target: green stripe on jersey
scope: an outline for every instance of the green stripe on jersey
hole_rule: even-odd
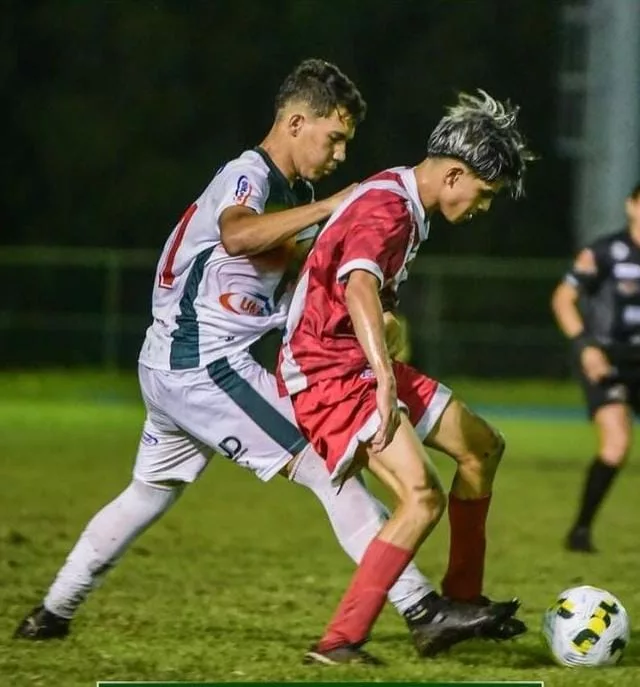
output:
[[[175,370],[190,369],[198,367],[200,362],[199,345],[199,333],[197,317],[195,309],[195,300],[203,276],[205,263],[213,251],[213,246],[201,252],[196,258],[187,278],[183,294],[179,304],[180,312],[176,318],[177,328],[171,333],[172,341],[170,355],[170,369]]]

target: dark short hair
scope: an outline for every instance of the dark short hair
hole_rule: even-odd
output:
[[[360,123],[364,118],[366,113],[366,104],[359,91],[352,81],[335,65],[322,59],[311,58],[303,61],[286,77],[277,94],[275,101],[275,109],[276,115],[287,103],[300,100],[308,104],[314,113],[320,117],[330,116],[338,107],[343,108],[347,111],[356,124]]]
[[[510,102],[501,103],[479,88],[476,95],[460,93],[456,104],[450,107],[431,134],[428,143],[428,157],[450,157],[464,162],[478,177],[487,182],[503,180],[512,196],[517,198],[524,193],[524,175],[527,163],[536,158],[527,148],[525,140],[517,127],[518,107],[511,106]]]
[[[640,197],[640,182],[638,182],[632,189],[628,197],[633,200],[635,201],[639,199]]]

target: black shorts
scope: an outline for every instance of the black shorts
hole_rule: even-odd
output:
[[[640,415],[640,367],[635,366],[631,368],[616,368],[616,374],[597,383],[593,383],[588,380],[581,368],[579,368],[578,374],[587,405],[588,415],[591,420],[599,408],[614,403],[622,403],[629,406],[636,415]]]

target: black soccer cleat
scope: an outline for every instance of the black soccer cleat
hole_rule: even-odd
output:
[[[589,553],[597,553],[597,550],[592,541],[590,529],[585,527],[574,527],[569,533],[565,541],[565,548],[570,551],[574,552]]]
[[[497,641],[503,641],[512,639],[527,632],[528,628],[524,622],[518,618],[511,616],[493,625],[489,626],[482,632],[480,636],[485,639],[491,639]],[[496,603],[505,603],[503,602],[495,602],[485,596],[480,596],[476,603],[486,606],[490,606]],[[518,600],[517,609],[520,605]]]
[[[497,628],[512,617],[519,607],[518,599],[507,602],[493,602],[489,604],[458,602],[432,593],[422,602],[422,611],[417,613],[411,609],[405,617],[418,653],[421,657],[432,657],[449,649],[460,642],[477,637],[485,637],[492,633],[497,633]]]
[[[70,620],[59,616],[49,611],[42,605],[34,608],[24,619],[15,630],[13,637],[15,639],[26,639],[36,641],[40,640],[61,639],[67,636],[70,630]]]
[[[528,631],[527,625],[521,620],[515,617],[511,617],[485,629],[481,634],[481,638],[499,641],[504,641],[512,639],[521,635]]]
[[[303,659],[304,665],[323,665],[328,666],[354,664],[379,666],[384,665],[384,662],[360,648],[360,645],[345,645],[326,650],[320,649],[318,645],[313,645],[306,653]]]

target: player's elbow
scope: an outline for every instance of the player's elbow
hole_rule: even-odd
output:
[[[245,244],[241,238],[235,233],[222,231],[221,234],[221,242],[227,254],[232,257],[240,256],[247,253],[247,249]]]
[[[220,237],[222,245],[229,256],[233,257],[243,255],[253,254],[255,246],[251,246],[251,238],[256,235],[254,224],[255,222],[255,213],[247,208],[234,206],[223,211],[219,219]]]

